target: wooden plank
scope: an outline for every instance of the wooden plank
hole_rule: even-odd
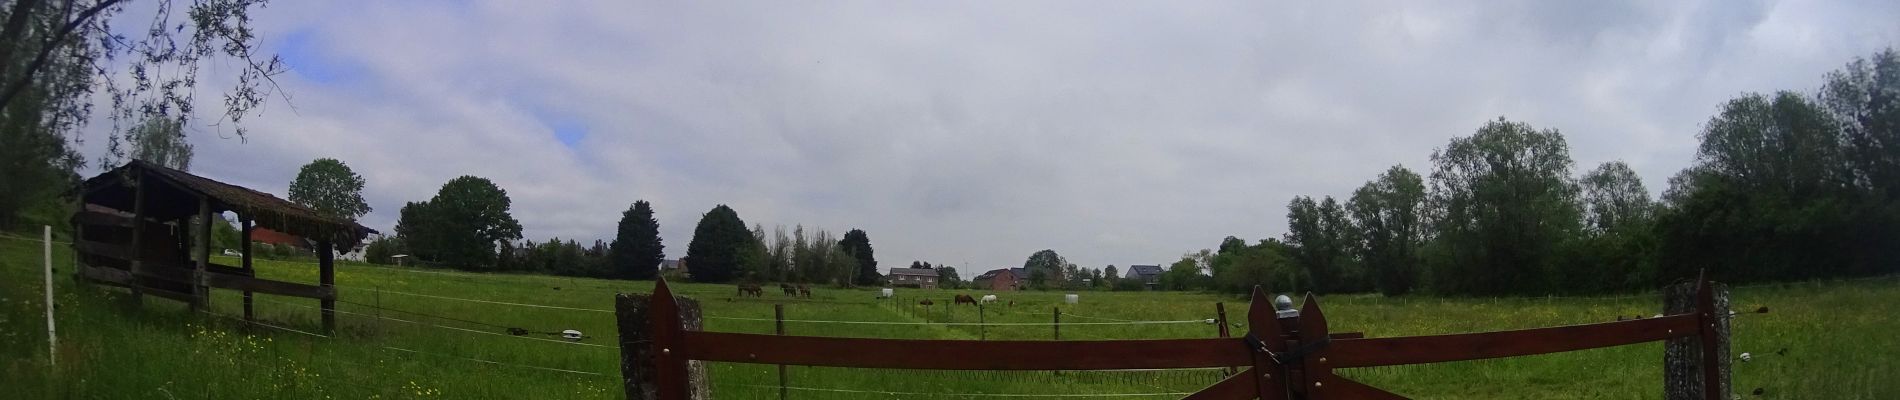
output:
[[[336,298],[336,291],[334,287],[319,286],[263,279],[238,275],[232,275],[216,273],[208,273],[206,281],[211,287],[285,296],[309,298],[323,300]]]
[[[83,277],[98,282],[130,287],[132,283],[132,274],[128,271],[110,268],[97,267],[81,264],[78,273]]]
[[[1287,349],[1287,341],[1283,339],[1286,330],[1278,319],[1274,305],[1263,288],[1254,286],[1247,318],[1249,330],[1248,336],[1258,341],[1253,343],[1264,348],[1260,349],[1251,349],[1247,351],[1253,374],[1259,374],[1252,380],[1256,383],[1252,388],[1258,398],[1265,400],[1281,400],[1289,397],[1287,385],[1291,378],[1286,368],[1273,359],[1271,355],[1285,353]]]
[[[241,249],[241,268],[245,276],[256,276],[253,264],[252,243],[253,222],[248,216],[240,215],[241,227],[240,233]],[[243,316],[246,321],[254,321],[254,292],[247,290],[243,292]]]
[[[1298,362],[1302,368],[1303,388],[1310,398],[1334,398],[1333,389],[1325,386],[1338,384],[1329,357],[1331,351],[1329,346],[1331,339],[1327,322],[1317,296],[1309,292],[1305,297],[1300,315],[1297,323],[1300,347],[1298,351],[1308,351],[1296,361],[1288,361],[1288,363]]]
[[[198,225],[189,236],[193,238],[197,253],[193,265],[194,271],[190,276],[194,278],[190,284],[195,298],[191,303],[193,309],[199,311],[208,310],[210,305],[209,287],[203,281],[206,277],[210,254],[210,232],[212,213],[209,198],[201,195],[199,199],[199,209],[197,213]]]
[[[838,367],[953,370],[1092,370],[1189,368],[1245,366],[1251,363],[1240,339],[1179,339],[1100,341],[987,341],[842,338],[689,331],[682,334],[686,356],[694,360]]]
[[[659,400],[687,400],[689,396],[690,378],[688,374],[688,361],[692,359],[688,353],[692,346],[684,342],[686,332],[682,321],[679,307],[664,278],[657,281],[651,300],[649,313],[652,338],[651,345],[654,349],[655,376],[657,389],[655,397]]]
[[[93,211],[88,211],[82,210],[74,214],[72,222],[82,226],[104,226],[113,227],[130,228],[134,226],[132,218],[124,216]]]
[[[133,261],[133,251],[131,247],[127,246],[81,239],[77,239],[73,241],[73,246],[82,253],[93,256],[110,258],[128,261]]]
[[[333,243],[327,240],[318,241],[319,273],[320,286],[333,289],[335,281],[334,249]],[[327,333],[335,333],[335,296],[333,291],[328,298],[320,298],[320,309],[323,329]]]
[[[1495,332],[1407,337],[1333,340],[1328,348],[1332,368],[1348,368],[1445,362],[1544,354],[1624,345],[1697,335],[1697,316],[1693,314],[1680,314],[1651,319]]]
[[[1256,398],[1257,392],[1256,371],[1251,368],[1246,368],[1239,373],[1230,376],[1211,386],[1186,396],[1182,400],[1239,400]]]

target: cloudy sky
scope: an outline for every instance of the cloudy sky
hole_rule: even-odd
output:
[[[507,190],[529,238],[610,239],[617,217],[637,198],[654,202],[670,258],[683,254],[698,216],[717,204],[729,204],[749,223],[867,230],[885,268],[919,259],[977,270],[1019,264],[1035,250],[1051,248],[1082,266],[1164,263],[1230,235],[1255,240],[1284,234],[1286,203],[1293,195],[1344,195],[1393,164],[1425,171],[1431,151],[1499,116],[1563,131],[1581,172],[1611,159],[1631,163],[1654,193],[1692,158],[1698,130],[1722,101],[1745,92],[1816,89],[1827,71],[1900,41],[1900,3],[1890,1],[1372,2],[1021,2],[658,2],[612,1],[282,1],[254,15],[266,49],[283,55],[294,71],[278,79],[288,94],[245,122],[251,133],[243,141],[208,123],[193,127],[194,172],[282,195],[298,167],[318,157],[340,158],[368,179],[366,226],[388,230],[403,202],[427,199],[448,179],[467,174],[490,178]],[[97,155],[109,123],[95,122],[87,146]],[[232,67],[211,65],[214,77]]]

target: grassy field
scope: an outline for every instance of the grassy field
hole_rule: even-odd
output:
[[[0,238],[0,385],[12,398],[291,399],[340,398],[621,398],[611,309],[614,292],[648,292],[652,283],[552,277],[402,270],[349,264],[338,267],[340,330],[334,337],[319,337],[237,322],[241,301],[235,292],[215,291],[212,315],[192,313],[180,303],[154,298],[133,305],[121,289],[74,284],[66,248],[55,248],[59,330],[58,367],[48,367],[42,300],[39,243]],[[1738,308],[1771,305],[1774,313],[1737,318],[1733,348],[1757,357],[1734,368],[1738,394],[1762,388],[1767,399],[1875,399],[1900,397],[1900,368],[1890,359],[1900,355],[1900,279],[1737,287],[1733,299]],[[1544,356],[1342,371],[1357,380],[1416,398],[1659,398],[1661,346],[1655,343]],[[1156,393],[1115,398],[1174,398],[1220,379],[1218,370],[1102,372],[942,372],[790,367],[793,398],[961,398],[911,393],[1106,394]],[[1614,320],[1617,315],[1653,315],[1661,308],[1657,296],[1543,299],[1385,298],[1354,294],[1322,298],[1334,331],[1361,331],[1373,337],[1512,329]],[[1083,292],[1080,304],[1064,305],[1059,292],[1001,294],[1015,304],[988,307],[985,322],[1048,322],[1054,307],[1062,306],[1063,322],[1190,321],[1132,325],[1064,325],[1063,340],[1214,337],[1214,304],[1223,301],[1236,321],[1246,312],[1245,300],[1221,295],[1174,293]],[[816,289],[814,299],[785,301],[788,320],[971,323],[978,318],[972,309],[943,306],[954,291],[899,290],[905,300],[876,300],[874,290]],[[840,337],[1049,339],[1054,333],[1044,326],[879,325],[797,322],[788,324],[790,334]],[[733,286],[685,284],[677,290],[704,303],[709,331],[770,333],[772,312],[781,297],[771,287],[763,300],[732,299]],[[773,366],[715,363],[711,365],[714,397],[725,399],[776,398],[777,377]],[[262,320],[284,328],[316,332],[316,301],[258,295],[257,310]],[[260,262],[260,276],[299,282],[315,282],[316,267],[303,263]],[[564,343],[542,333],[575,328],[591,336],[578,344]],[[548,308],[451,300],[442,297],[566,307]],[[927,312],[911,304],[915,298],[932,298],[941,304]],[[505,334],[511,326],[538,332],[520,337]]]

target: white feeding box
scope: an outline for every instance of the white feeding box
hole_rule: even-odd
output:
[[[1065,294],[1064,299],[1065,303],[1070,304],[1075,304],[1079,303],[1079,294]]]
[[[882,288],[879,297],[882,298],[890,298],[894,296],[894,288]]]

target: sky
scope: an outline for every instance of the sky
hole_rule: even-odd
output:
[[[1579,174],[1609,160],[1630,163],[1653,194],[1693,160],[1698,131],[1724,101],[1748,92],[1816,91],[1826,72],[1900,42],[1900,1],[1280,2],[963,1],[959,2],[359,1],[277,2],[253,14],[263,50],[280,54],[293,70],[277,78],[281,96],[244,121],[247,136],[207,120],[190,126],[195,173],[283,196],[298,167],[320,157],[339,158],[367,179],[365,225],[390,233],[403,202],[427,200],[446,181],[465,174],[486,177],[506,190],[528,239],[611,240],[617,219],[637,199],[653,202],[669,259],[682,256],[701,214],[721,203],[733,207],[747,224],[867,231],[883,269],[919,260],[958,267],[966,277],[997,267],[1018,266],[1036,250],[1052,249],[1082,267],[1166,263],[1232,235],[1252,241],[1283,236],[1287,201],[1298,195],[1345,197],[1393,164],[1427,174],[1432,151],[1498,117],[1562,131]],[[98,158],[111,124],[100,117],[85,130],[87,152]],[[208,62],[206,82],[230,81],[231,62]],[[217,110],[217,96],[201,96],[204,110]]]

